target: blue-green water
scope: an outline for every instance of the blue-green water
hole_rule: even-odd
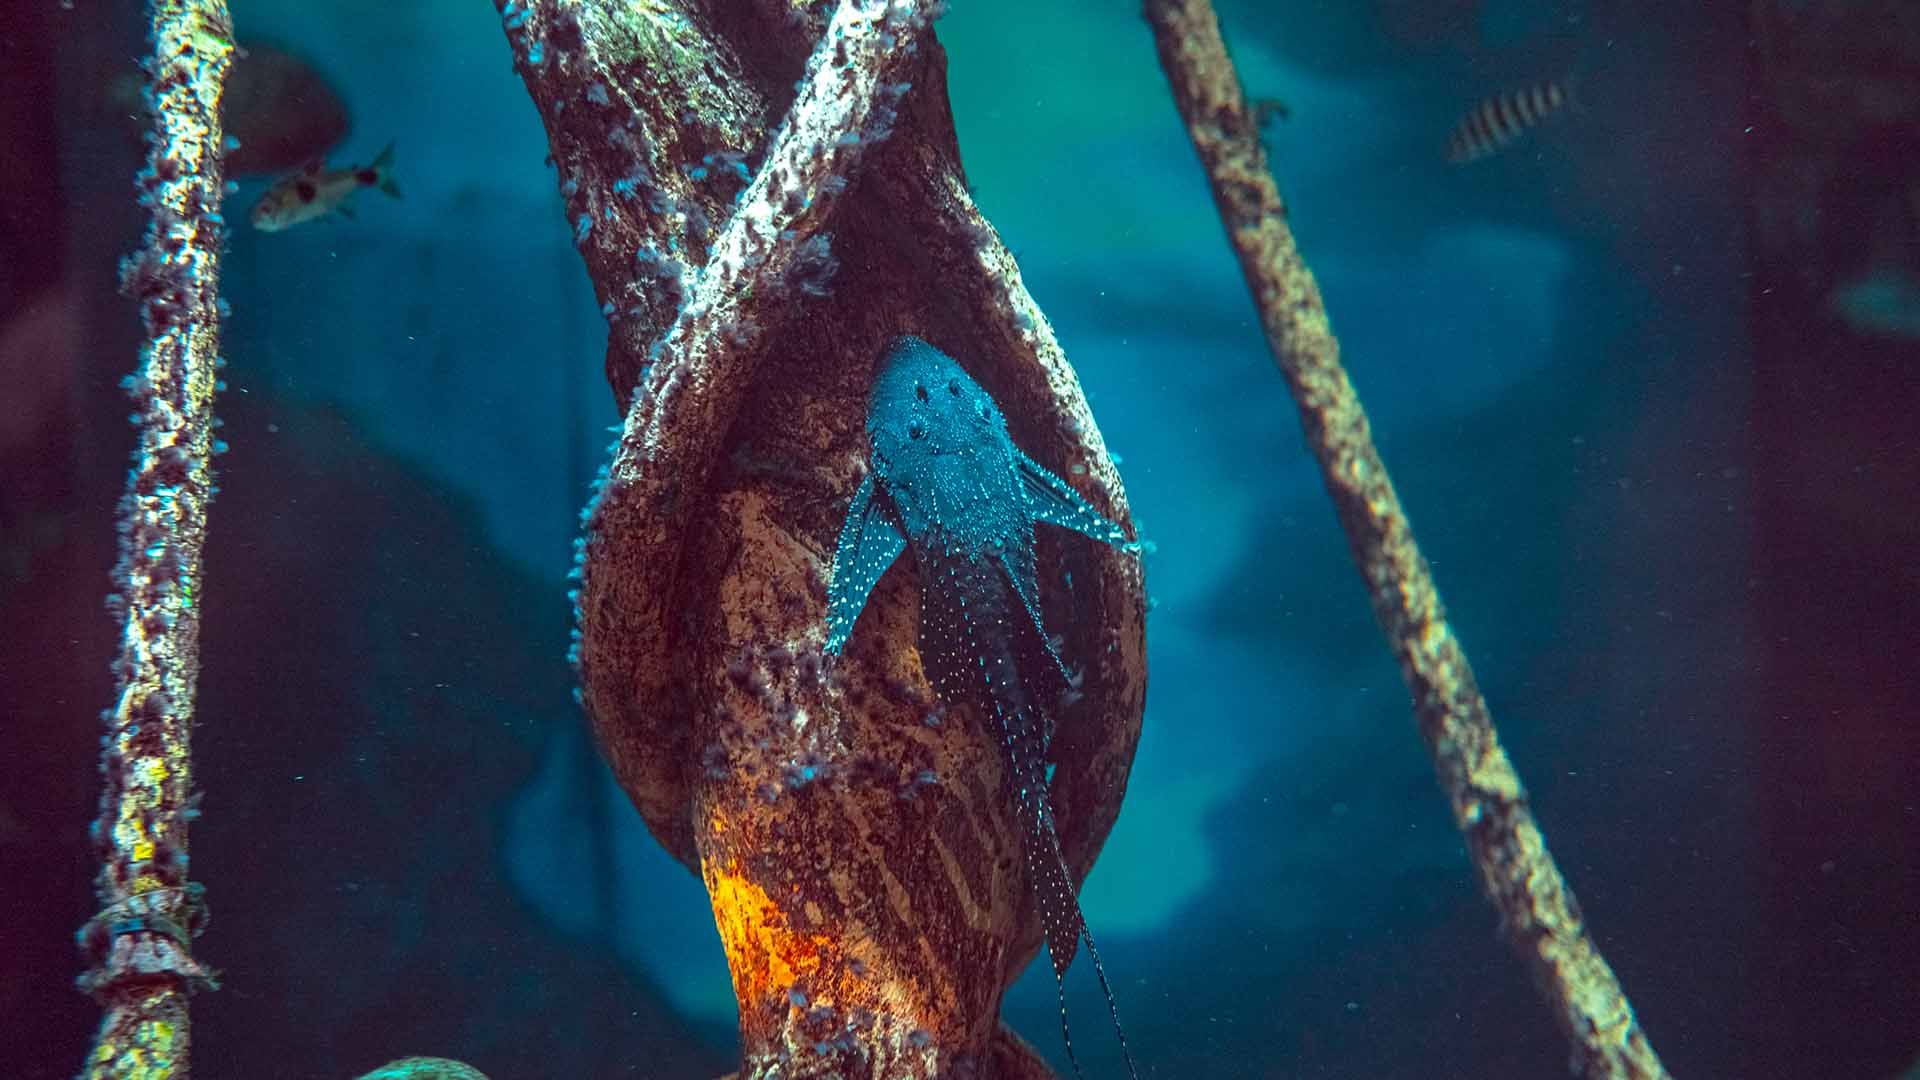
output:
[[[1913,339],[1847,324],[1818,301],[1871,267],[1916,270],[1920,225],[1915,72],[1893,65],[1878,124],[1764,142],[1776,79],[1741,12],[1633,5],[1222,2],[1221,20],[1249,93],[1287,105],[1266,130],[1271,159],[1382,451],[1550,842],[1651,1038],[1677,1077],[1894,1076],[1920,1052],[1914,628],[1919,372]],[[272,177],[245,178],[231,197],[223,486],[210,526],[193,876],[208,885],[215,920],[198,947],[227,985],[195,1000],[199,1075],[347,1077],[412,1052],[465,1058],[494,1076],[711,1076],[735,1067],[733,991],[702,883],[657,847],[592,748],[568,691],[566,574],[579,511],[617,415],[603,370],[607,331],[565,217],[543,130],[488,4],[235,3],[236,32],[303,55],[344,98],[353,124],[330,161],[364,162],[391,140],[402,200],[360,191],[354,217],[263,234],[243,222]],[[1117,461],[1148,555],[1150,699],[1123,813],[1081,895],[1142,1071],[1153,1076],[1549,1076],[1567,1052],[1479,892],[1155,57],[1149,29],[1129,5],[959,1],[937,25],[966,176],[1058,333]],[[20,371],[4,452],[7,741],[23,745],[0,825],[14,879],[40,881],[4,1014],[51,1015],[49,1047],[16,1075],[70,1074],[95,1014],[72,990],[69,933],[89,912],[84,832],[112,630],[100,616],[125,431],[107,388],[134,364],[131,307],[111,295],[112,260],[136,243],[135,146],[88,108],[102,72],[139,51],[138,9],[37,15],[71,51],[39,58],[60,113],[48,170],[60,256],[7,275],[5,358]],[[1540,79],[1571,79],[1579,104],[1483,162],[1447,164],[1446,133],[1480,99]],[[1002,1015],[1063,1071],[1052,980],[1041,963],[1008,993]],[[1096,984],[1076,965],[1067,987],[1086,1074],[1122,1074]],[[1869,223],[1766,231],[1768,221],[1851,214]]]

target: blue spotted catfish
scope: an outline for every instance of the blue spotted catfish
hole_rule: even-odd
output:
[[[1135,1075],[1111,991],[1062,854],[1048,793],[1047,757],[1056,709],[1074,685],[1042,622],[1033,525],[1044,521],[1132,551],[1120,526],[1104,517],[1068,485],[1016,447],[992,398],[950,357],[921,339],[902,336],[889,346],[870,395],[867,424],[872,466],[855,495],[839,538],[828,596],[828,652],[842,651],[873,588],[902,551],[910,550],[921,584],[920,652],[931,683],[945,701],[971,705],[994,726],[1007,752],[1009,783],[1023,830],[1026,861],[1060,996],[1063,1034],[1070,1060],[1074,1055],[1066,1018],[1063,977],[1083,937],[1109,1005],[1130,1074]]]

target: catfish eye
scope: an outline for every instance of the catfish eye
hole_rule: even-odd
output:
[[[957,380],[949,380],[947,387],[952,395],[959,396],[961,392]]]
[[[929,394],[925,384],[916,383],[915,392],[918,400],[925,402],[929,400]]]
[[[923,438],[927,433],[927,429],[926,425],[922,420],[915,418],[909,422],[907,430],[910,438],[917,439]]]

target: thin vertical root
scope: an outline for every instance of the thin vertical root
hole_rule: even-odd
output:
[[[122,288],[139,303],[146,336],[140,368],[124,383],[134,401],[139,447],[120,508],[121,550],[108,607],[122,623],[115,705],[104,714],[102,811],[93,828],[102,866],[96,883],[102,909],[79,933],[92,967],[79,981],[106,1009],[83,1074],[88,1078],[185,1076],[189,1061],[188,994],[215,981],[192,955],[190,942],[206,921],[201,889],[187,879],[187,822],[194,815],[189,741],[197,677],[202,558],[208,505],[215,490],[209,457],[218,450],[212,410],[219,350],[219,259],[224,227],[219,211],[224,191],[219,105],[234,47],[225,0],[151,0],[153,52],[146,62],[155,127],[139,188],[152,214],[143,247],[122,265]]]
[[[1271,349],[1294,395],[1303,425],[1383,629],[1413,696],[1419,727],[1487,895],[1499,910],[1505,932],[1535,979],[1572,1047],[1570,1067],[1580,1077],[1646,1080],[1667,1076],[1612,971],[1587,933],[1574,897],[1549,853],[1518,776],[1500,744],[1467,658],[1447,623],[1439,594],[1371,437],[1368,420],[1339,360],[1339,351],[1316,282],[1298,252],[1235,70],[1226,52],[1209,0],[1147,0],[1146,11],[1175,101],[1211,183],[1216,203],[1261,317]]]

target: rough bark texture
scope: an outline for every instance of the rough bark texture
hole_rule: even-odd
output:
[[[739,999],[746,1076],[1046,1075],[1045,1066],[997,1023],[1001,992],[1040,945],[997,744],[966,710],[938,710],[916,654],[918,592],[910,572],[891,573],[875,592],[849,655],[829,666],[823,658],[825,583],[841,520],[865,466],[864,411],[874,363],[892,336],[913,332],[959,358],[1004,407],[1017,441],[1125,524],[1125,497],[1076,381],[1007,252],[965,193],[929,11],[913,3],[847,2],[831,12],[762,4],[546,3],[501,9],[518,65],[546,123],[577,236],[610,321],[609,378],[618,401],[632,405],[581,540],[578,660],[585,704],[616,773],[661,843],[707,882]],[[1054,797],[1069,865],[1083,877],[1118,814],[1144,705],[1144,591],[1135,559],[1043,534],[1048,626],[1064,633],[1069,661],[1085,665],[1085,699],[1060,718]]]
[[[1654,1078],[1666,1075],[1617,980],[1587,933],[1577,903],[1545,845],[1518,776],[1502,747],[1463,650],[1449,626],[1434,582],[1370,435],[1368,420],[1345,372],[1316,282],[1295,245],[1249,109],[1208,0],[1148,0],[1146,10],[1177,105],[1212,185],[1216,203],[1261,316],[1271,349],[1296,399],[1307,442],[1315,454],[1381,626],[1412,690],[1419,727],[1487,895],[1500,911],[1504,931],[1547,999],[1572,1046],[1571,1067],[1577,1075],[1593,1078]]]
[[[198,673],[202,552],[213,482],[209,456],[218,449],[212,412],[219,344],[219,257],[223,241],[220,101],[233,50],[227,7],[222,0],[155,0],[151,5],[153,51],[145,64],[155,122],[147,168],[139,178],[142,200],[153,211],[143,247],[122,267],[123,287],[139,304],[147,338],[139,370],[125,384],[135,403],[140,439],[120,510],[122,550],[108,607],[125,626],[115,668],[117,703],[107,712],[101,764],[105,785],[94,833],[103,863],[96,887],[103,908],[82,930],[81,943],[95,966],[79,981],[106,1009],[84,1072],[87,1077],[164,1077],[187,1074],[189,1040],[187,995],[213,979],[192,955],[191,944],[206,917],[200,887],[188,879],[187,833],[192,811],[191,733]]]

